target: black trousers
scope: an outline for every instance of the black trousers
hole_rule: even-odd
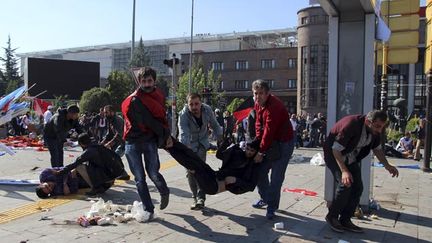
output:
[[[350,187],[344,186],[342,183],[341,177],[342,173],[338,165],[334,163],[328,163],[327,166],[331,171],[334,177],[337,186],[335,194],[334,199],[329,208],[329,216],[344,221],[349,220],[353,216],[357,206],[358,206],[363,189],[363,185],[361,177],[361,166],[360,162],[356,162],[350,165],[346,165],[348,169],[352,175],[353,179],[353,182]]]
[[[171,156],[180,164],[188,170],[195,171],[194,176],[200,188],[207,194],[213,195],[218,192],[218,184],[216,176],[216,172],[207,164],[196,155],[193,151],[183,144],[175,140],[172,147],[167,149]]]

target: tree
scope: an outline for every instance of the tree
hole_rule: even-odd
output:
[[[186,103],[186,98],[189,92],[189,72],[192,72],[192,79],[191,92],[196,93],[203,94],[204,90],[208,91],[203,95],[204,101],[209,105],[213,107],[218,106],[219,100],[224,96],[223,92],[219,92],[221,79],[220,75],[216,78],[213,70],[205,72],[201,62],[197,62],[198,64],[193,65],[192,69],[190,69],[186,72],[179,78],[178,89],[176,94],[177,102],[177,111],[181,111]]]
[[[105,106],[105,105],[109,105],[111,104],[110,93],[104,88],[94,87],[96,88],[89,89],[91,90],[84,91],[80,101],[80,106],[81,112],[99,112],[99,109]]]
[[[138,46],[134,50],[133,55],[129,64],[129,67],[133,68],[134,67],[142,67],[149,66],[151,65],[151,61],[144,47],[143,41],[141,36]]]
[[[3,69],[4,71],[1,78],[3,82],[0,87],[0,94],[4,94],[6,87],[8,87],[13,88],[13,87],[22,85],[22,80],[19,74],[18,69],[17,59],[15,55],[16,48],[13,49],[11,46],[11,39],[9,35],[8,38],[7,47],[2,47],[5,51],[5,55],[4,57],[0,57],[0,60],[4,62],[4,67]],[[10,81],[11,82],[13,83],[9,85]]]
[[[106,88],[109,93],[111,96],[112,105],[116,111],[120,111],[121,105],[121,104],[126,97],[136,88],[136,85],[132,78],[130,74],[125,71],[113,71],[109,74],[108,79],[108,83]]]
[[[227,111],[231,112],[230,113],[230,114],[234,114],[233,113],[244,101],[244,99],[242,98],[234,98],[231,102],[227,107]]]
[[[53,105],[56,109],[57,108],[64,106],[68,105],[67,104],[68,96],[67,94],[65,95],[54,95],[54,98]]]
[[[19,88],[22,84],[23,83],[19,80],[15,79],[14,80],[10,80],[7,84],[5,91],[5,94],[11,93],[13,91]]]

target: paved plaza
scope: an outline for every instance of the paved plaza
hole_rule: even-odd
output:
[[[293,189],[298,188],[316,192],[318,196],[310,196],[289,192],[282,192],[280,208],[275,219],[270,221],[265,218],[265,210],[252,208],[251,203],[259,197],[256,191],[241,195],[236,195],[226,192],[213,196],[208,196],[205,211],[190,211],[191,197],[184,169],[179,165],[163,150],[159,151],[162,164],[161,171],[167,181],[171,194],[169,206],[164,211],[157,211],[157,218],[149,223],[140,223],[133,221],[106,226],[92,226],[84,228],[75,223],[77,218],[89,211],[92,203],[83,194],[64,198],[42,200],[37,198],[32,186],[0,186],[0,242],[169,242],[336,242],[343,240],[350,242],[424,242],[432,240],[432,175],[417,169],[400,168],[400,178],[391,178],[383,168],[373,167],[373,196],[380,205],[380,210],[371,212],[377,216],[352,220],[358,225],[365,228],[365,233],[361,234],[332,232],[325,222],[324,217],[327,212],[326,204],[323,198],[324,192],[324,167],[309,165],[310,158],[322,150],[301,148],[294,151],[295,155],[301,155],[306,159],[302,162],[290,163],[282,189]],[[0,156],[0,179],[37,179],[42,169],[49,166],[49,153],[29,150],[19,150],[15,156],[6,155]],[[133,180],[119,183],[102,196],[104,200],[110,200],[118,204],[132,204],[138,197]],[[148,180],[152,196],[157,210],[160,197],[152,183]],[[75,151],[65,151],[65,163],[71,163],[80,153]],[[419,162],[389,158],[390,162],[399,165],[413,165]],[[210,165],[216,169],[222,164],[210,153],[208,159]],[[284,228],[279,230],[274,229],[274,223],[284,222]]]

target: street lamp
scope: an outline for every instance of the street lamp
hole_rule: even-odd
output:
[[[193,45],[193,22],[194,4],[194,0],[192,0],[191,15],[191,31],[190,44],[190,48],[189,65],[189,82],[188,80],[189,93],[191,93],[192,79],[192,63]]]
[[[135,42],[135,12],[136,0],[133,0],[133,7],[132,24],[132,35],[131,52],[131,60],[132,60],[134,52]]]

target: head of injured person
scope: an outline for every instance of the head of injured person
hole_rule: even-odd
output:
[[[260,141],[259,140],[255,140],[246,144],[245,154],[247,158],[253,158],[255,156],[259,149],[260,145]]]
[[[37,196],[42,199],[44,199],[50,197],[52,192],[53,191],[55,186],[55,182],[44,182],[37,186],[35,191],[36,191]]]

